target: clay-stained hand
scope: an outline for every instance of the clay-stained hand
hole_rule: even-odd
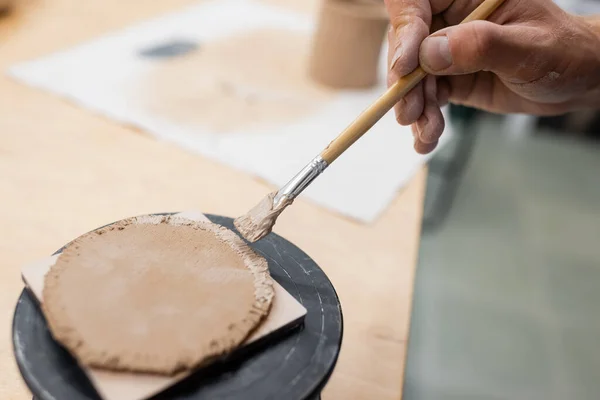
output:
[[[539,115],[555,115],[579,108],[600,107],[600,26],[598,19],[575,16],[567,13],[550,0],[507,0],[486,20],[455,26],[479,5],[483,0],[385,0],[391,22],[389,34],[389,84],[412,71],[420,64],[430,75],[395,106],[397,121],[403,125],[412,125],[416,151],[429,154],[435,147],[444,128],[444,120],[439,108],[449,102],[500,113],[525,113]]]

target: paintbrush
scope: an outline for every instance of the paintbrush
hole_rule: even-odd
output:
[[[363,135],[378,121],[399,101],[427,75],[427,74],[420,66],[411,73],[401,78],[393,85],[355,120],[315,158],[287,183],[276,192],[271,193],[247,213],[234,221],[235,226],[244,238],[251,242],[255,242],[270,233],[278,217],[311,182]],[[460,23],[487,19],[505,0],[485,0],[482,4]]]

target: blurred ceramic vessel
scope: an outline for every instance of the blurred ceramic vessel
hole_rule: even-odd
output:
[[[377,82],[379,61],[383,42],[389,22],[383,1],[371,0],[324,0],[319,16],[317,28],[313,39],[311,56],[309,64],[309,75],[317,82],[330,87],[343,89],[362,88],[370,87]]]

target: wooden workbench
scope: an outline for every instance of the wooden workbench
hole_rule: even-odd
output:
[[[230,216],[241,214],[272,189],[250,176],[151,138],[126,126],[121,126],[42,91],[30,88],[1,75],[0,84],[0,399],[30,399],[30,394],[22,382],[13,357],[10,335],[13,309],[22,286],[19,270],[22,264],[47,256],[69,240],[95,227],[126,217],[145,213],[194,209]],[[425,172],[421,171],[380,220],[369,226],[359,224],[300,200],[281,217],[276,230],[308,253],[327,273],[340,295],[345,319],[344,342],[337,367],[323,395],[324,399],[364,399],[395,400],[400,399],[411,303],[414,272],[419,240]],[[14,13],[0,19],[0,67],[3,71],[14,62],[32,59],[83,42],[101,34],[188,4],[191,0],[146,1],[142,0],[22,0]]]

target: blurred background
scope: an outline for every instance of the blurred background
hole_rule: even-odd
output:
[[[600,392],[600,321],[597,316],[600,305],[600,149],[598,123],[577,130],[569,122],[571,116],[552,121],[533,119],[524,121],[455,108],[453,114],[463,125],[454,142],[437,155],[430,165],[426,198],[426,210],[417,270],[403,399],[598,399]]]
[[[429,168],[423,230],[417,272],[404,389],[404,400],[600,399],[600,321],[598,317],[600,306],[600,112],[581,112],[554,118],[538,118],[526,116],[497,116],[462,107],[451,107],[451,117],[457,128],[455,139],[434,157]],[[600,1],[556,1],[567,10],[582,14],[600,12]]]

